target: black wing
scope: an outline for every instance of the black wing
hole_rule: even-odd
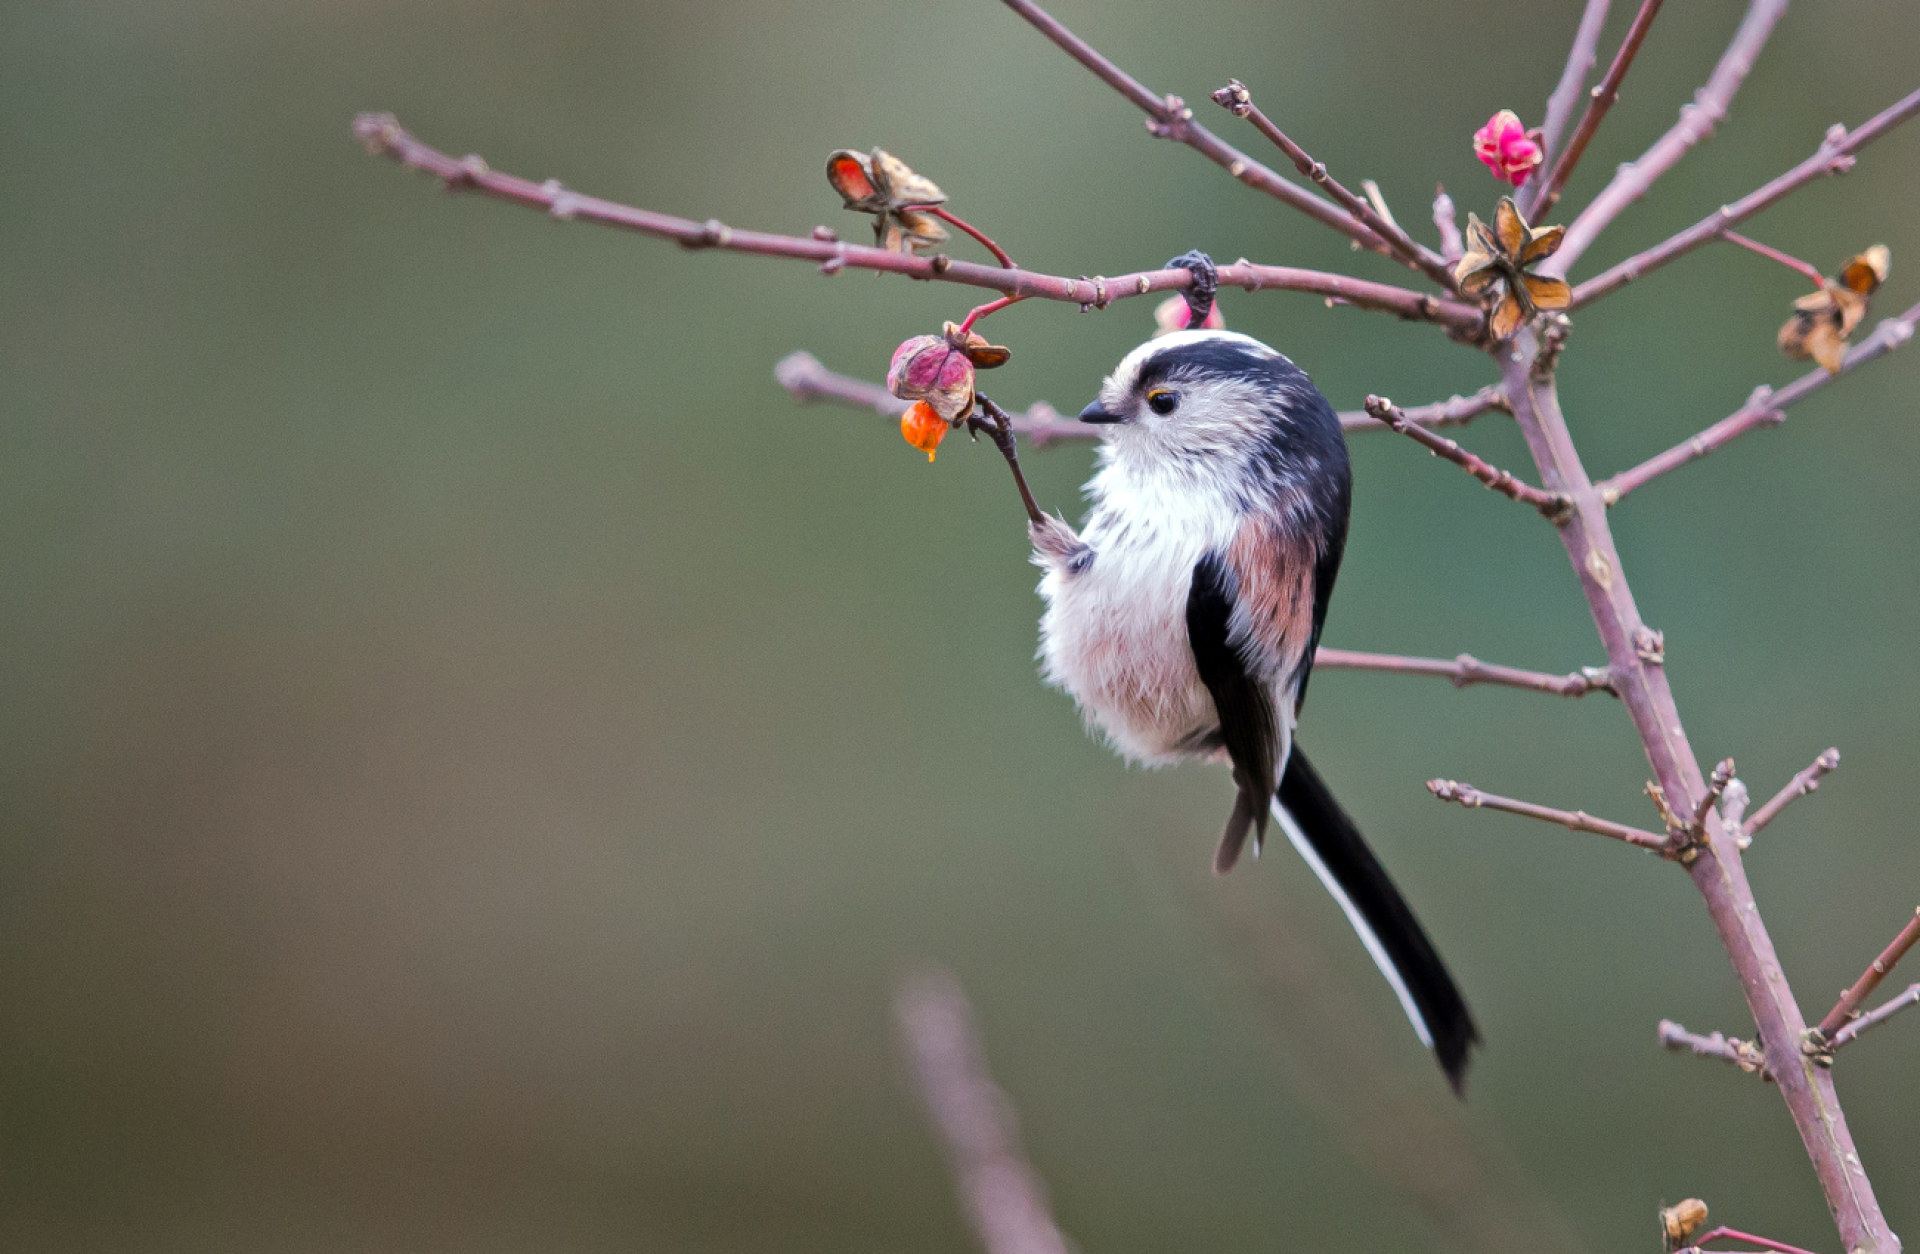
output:
[[[1263,840],[1276,787],[1276,761],[1279,737],[1277,720],[1266,686],[1258,680],[1241,651],[1229,641],[1229,624],[1238,592],[1238,579],[1221,554],[1209,552],[1194,567],[1186,612],[1189,641],[1201,680],[1212,695],[1220,720],[1220,736],[1230,758],[1239,794],[1215,857],[1215,871],[1223,873],[1235,864],[1251,827]]]

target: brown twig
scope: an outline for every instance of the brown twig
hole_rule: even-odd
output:
[[[1728,1037],[1717,1031],[1705,1036],[1690,1032],[1677,1022],[1662,1019],[1658,1029],[1658,1041],[1667,1049],[1677,1051],[1686,1049],[1699,1056],[1717,1058],[1730,1063],[1745,1071],[1769,1079],[1764,1052],[1755,1043]]]
[[[1566,146],[1555,162],[1552,172],[1533,194],[1523,216],[1535,221],[1551,211],[1599,125],[1618,98],[1620,84],[1644,40],[1652,21],[1662,6],[1664,0],[1643,0],[1601,84],[1593,88],[1588,105]]]
[[[1541,138],[1543,162],[1534,172],[1535,179],[1545,178],[1560,149],[1560,142],[1583,93],[1587,77],[1597,59],[1597,49],[1610,5],[1608,0],[1587,0],[1562,74],[1546,105]]]
[[[1017,447],[1011,417],[983,393],[976,393],[978,409],[985,411],[987,417],[982,419],[977,412],[968,416],[967,427],[974,433],[985,433],[1003,457],[1009,467],[1030,523],[1044,525],[1048,518],[1039,508],[1030,490],[1018,461]]]
[[[1903,1010],[1920,1003],[1920,983],[1915,983],[1872,1011],[1860,1014],[1851,1020],[1835,1034],[1831,1048],[1836,1051],[1867,1031],[1885,1022]]]
[[[1352,217],[1387,242],[1395,258],[1423,274],[1446,290],[1457,291],[1456,279],[1442,257],[1413,240],[1405,231],[1373,205],[1348,189],[1329,173],[1324,163],[1313,158],[1252,102],[1248,88],[1237,78],[1213,93],[1211,98],[1234,116],[1248,120],[1289,158],[1301,174],[1323,190]]]
[[[1319,646],[1314,660],[1316,669],[1340,669],[1424,675],[1446,678],[1458,689],[1478,685],[1497,685],[1574,698],[1597,692],[1614,693],[1606,669],[1589,667],[1562,676],[1485,663],[1463,652],[1450,660],[1350,651]]]
[[[1840,754],[1837,748],[1831,747],[1818,756],[1811,765],[1798,773],[1771,799],[1743,823],[1736,824],[1743,849],[1749,845],[1754,835],[1770,823],[1789,804],[1800,797],[1818,789],[1821,778],[1835,770],[1840,763]]]
[[[1448,780],[1432,779],[1426,785],[1439,800],[1456,802],[1468,808],[1486,808],[1533,818],[1577,831],[1598,834],[1667,856],[1671,854],[1668,837],[1662,835],[1591,816],[1582,811],[1567,811],[1486,793],[1470,785]]]
[[[898,1037],[923,1102],[938,1134],[965,1214],[986,1254],[1069,1254],[1073,1247],[1054,1222],[1043,1181],[1023,1152],[1010,1100],[989,1074],[971,1006],[957,981],[947,972],[931,972],[905,981],[895,995],[894,1010]]]
[[[1705,244],[1722,237],[1728,228],[1753,216],[1807,184],[1827,175],[1844,173],[1855,164],[1857,152],[1920,112],[1920,89],[1887,108],[1850,133],[1838,126],[1830,129],[1814,154],[1768,183],[1652,247],[1626,259],[1597,276],[1575,286],[1571,305],[1576,308],[1586,305]],[[1542,267],[1563,275],[1574,258],[1567,255],[1567,245],[1580,225],[1577,219],[1561,249]]]
[[[853,267],[992,289],[1011,295],[1076,303],[1088,309],[1103,308],[1112,301],[1151,293],[1184,291],[1194,280],[1191,271],[1176,268],[1138,272],[1111,278],[1072,278],[954,260],[942,254],[921,256],[815,237],[799,237],[736,229],[714,219],[701,223],[572,192],[555,181],[539,183],[496,172],[477,157],[457,159],[419,142],[387,114],[363,114],[355,121],[355,131],[370,150],[441,178],[449,190],[474,190],[493,198],[544,210],[558,218],[579,218],[673,240],[690,249],[706,248],[819,262],[827,272]],[[1239,261],[1218,269],[1218,283],[1254,291],[1270,288],[1310,292],[1359,307],[1390,312],[1407,319],[1437,322],[1470,334],[1484,319],[1478,308],[1393,286],[1327,273]]]
[[[1365,411],[1377,420],[1428,448],[1433,454],[1462,468],[1490,489],[1533,507],[1550,520],[1558,521],[1567,511],[1570,503],[1564,495],[1533,487],[1461,448],[1457,442],[1436,435],[1412,421],[1386,398],[1370,395],[1365,400]]]
[[[1806,1052],[1812,1055],[1827,1051],[1841,1027],[1853,1018],[1865,1001],[1911,948],[1920,942],[1920,907],[1881,953],[1877,956],[1816,1027],[1808,1034]]]
[[[1720,448],[1742,434],[1763,426],[1777,426],[1785,421],[1785,409],[1831,383],[1838,375],[1817,367],[1776,392],[1765,387],[1757,388],[1744,407],[1685,441],[1596,485],[1603,500],[1609,507],[1648,482]],[[1842,373],[1895,350],[1911,339],[1920,320],[1920,303],[1896,317],[1883,320],[1870,335],[1847,352],[1841,367]]]
[[[1704,86],[1680,112],[1680,120],[1635,161],[1622,165],[1603,191],[1575,218],[1558,250],[1542,270],[1563,275],[1608,224],[1642,195],[1725,117],[1731,101],[1775,26],[1788,7],[1788,0],[1751,0],[1747,13]]]

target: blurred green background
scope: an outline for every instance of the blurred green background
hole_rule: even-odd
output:
[[[1684,876],[1598,839],[1433,803],[1420,783],[1435,774],[1647,825],[1644,760],[1619,706],[1352,673],[1318,676],[1302,733],[1462,978],[1487,1038],[1464,1108],[1453,1101],[1334,907],[1284,850],[1218,884],[1204,870],[1228,798],[1218,769],[1130,772],[1082,734],[1070,704],[1034,678],[1034,584],[1016,501],[992,452],[953,441],[931,469],[882,419],[790,403],[769,372],[792,349],[874,378],[899,340],[965,311],[971,291],[702,253],[438,191],[352,142],[354,113],[389,108],[426,141],[511,171],[689,216],[802,233],[819,221],[860,237],[820,175],[829,148],[881,144],[912,161],[1031,267],[1071,274],[1133,270],[1186,250],[1408,278],[1143,130],[1137,113],[994,2],[56,3],[0,8],[0,1184],[0,1246],[19,1251],[421,1250],[966,1251],[972,1244],[888,1033],[890,989],[920,962],[960,974],[1064,1227],[1092,1254],[1182,1249],[1652,1250],[1656,1203],[1702,1195],[1718,1220],[1825,1251],[1838,1243],[1777,1095],[1730,1068],[1661,1053],[1655,1021],[1751,1033],[1730,969]],[[1703,758],[1733,755],[1761,799],[1831,743],[1843,770],[1758,840],[1750,871],[1790,975],[1818,1014],[1917,902],[1920,352],[1876,364],[1615,511],[1621,549]],[[1350,183],[1371,175],[1419,236],[1435,180],[1484,215],[1500,189],[1470,157],[1469,134],[1501,106],[1537,123],[1579,10],[1576,2],[1108,5],[1060,0],[1060,17],[1253,153],[1261,141],[1204,100],[1229,74]],[[1551,530],[1399,439],[1357,437],[1355,527],[1327,642],[1564,670],[1604,660]],[[1561,377],[1571,423],[1596,476],[1625,467],[1801,372],[1771,342],[1802,279],[1731,248],[1714,248],[1581,314]],[[1912,88],[1920,9],[1907,0],[1827,0],[1789,13],[1718,134],[1600,240],[1576,278],[1699,218]],[[1228,321],[1287,350],[1342,408],[1374,390],[1413,404],[1490,382],[1489,364],[1425,329],[1287,294],[1227,293]],[[1908,128],[1749,228],[1827,268],[1880,240],[1894,253],[1876,319],[1920,296],[1920,128]],[[1919,1017],[1885,1028],[1842,1057],[1840,1092],[1894,1228],[1920,1239]],[[1736,0],[1669,5],[1568,198],[1576,207],[1673,120],[1740,17]],[[1150,323],[1137,300],[1094,315],[1035,302],[994,319],[1016,356],[994,394],[1076,408]],[[1065,447],[1029,459],[1038,496],[1071,513],[1091,454]],[[1497,415],[1465,438],[1510,467],[1525,451]]]

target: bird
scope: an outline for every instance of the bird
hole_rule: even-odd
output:
[[[1257,857],[1271,820],[1279,826],[1344,912],[1456,1093],[1461,1095],[1477,1028],[1459,988],[1408,905],[1353,822],[1295,742],[1294,733],[1345,545],[1352,497],[1350,462],[1338,416],[1307,374],[1284,355],[1253,337],[1225,330],[1186,329],[1152,338],[1126,354],[1078,418],[1102,428],[1097,470],[1083,489],[1091,507],[1078,532],[1059,516],[1047,514],[1028,528],[1044,607],[1039,658],[1045,681],[1072,696],[1087,724],[1127,760],[1152,766],[1199,758],[1229,764],[1237,794],[1213,860],[1217,874],[1230,872],[1250,839]]]

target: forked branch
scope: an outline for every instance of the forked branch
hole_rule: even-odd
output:
[[[1554,207],[1565,185],[1601,122],[1618,98],[1620,85],[1664,0],[1643,0],[1601,84],[1593,89],[1588,106],[1567,145],[1555,162],[1551,173],[1532,196],[1524,213],[1529,220],[1537,221]]]
[[[1833,1039],[1832,1049],[1836,1050],[1850,1043],[1868,1030],[1878,1026],[1902,1011],[1920,1003],[1920,983],[1915,983],[1872,1011],[1863,1013],[1852,1019],[1836,1033]]]
[[[1688,1050],[1698,1056],[1716,1058],[1732,1064],[1749,1073],[1769,1079],[1764,1052],[1757,1043],[1728,1037],[1717,1031],[1705,1036],[1689,1031],[1677,1022],[1662,1019],[1658,1028],[1658,1038],[1661,1045],[1670,1050]]]
[[[1841,1028],[1856,1015],[1865,1001],[1898,963],[1920,940],[1920,908],[1915,913],[1887,947],[1879,954],[1816,1027],[1809,1031],[1805,1052],[1817,1054],[1828,1050]]]

